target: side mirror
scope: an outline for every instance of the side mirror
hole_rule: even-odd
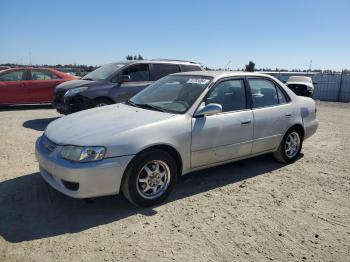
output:
[[[118,80],[120,81],[118,81],[120,84],[125,82],[129,82],[131,78],[130,79],[130,75],[120,75]]]
[[[196,112],[195,117],[208,116],[216,114],[222,112],[222,106],[219,104],[218,104],[211,103],[201,108]]]

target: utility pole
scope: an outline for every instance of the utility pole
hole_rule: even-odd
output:
[[[231,61],[230,59],[224,68],[226,70],[228,70],[228,66],[231,62]]]

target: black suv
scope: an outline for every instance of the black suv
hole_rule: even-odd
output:
[[[115,103],[124,102],[155,81],[169,74],[180,72],[193,71],[203,71],[202,65],[196,63],[176,60],[132,60],[128,61],[106,64],[91,72],[79,80],[74,80],[63,83],[57,86],[55,92],[55,98],[52,105],[60,114],[67,114],[90,108],[108,105]]]

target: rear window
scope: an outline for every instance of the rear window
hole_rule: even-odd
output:
[[[180,69],[178,65],[172,64],[153,64],[154,74],[155,80],[157,80],[165,76],[173,73],[177,73],[180,72]]]

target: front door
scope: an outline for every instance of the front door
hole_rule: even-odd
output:
[[[252,111],[247,104],[245,85],[243,79],[228,79],[220,82],[213,88],[203,102],[202,105],[211,103],[220,104],[222,107],[222,112],[214,115],[204,117],[192,118],[192,135],[191,158],[191,164],[192,168],[198,167],[221,162],[241,157],[250,154],[252,149],[253,135],[253,115]]]

